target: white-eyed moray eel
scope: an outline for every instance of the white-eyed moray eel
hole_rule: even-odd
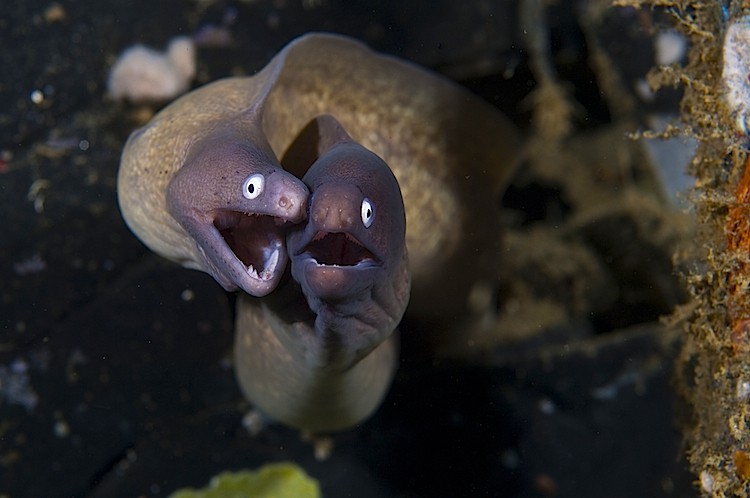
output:
[[[358,423],[376,408],[391,380],[397,359],[394,313],[386,318],[361,311],[382,313],[381,305],[362,296],[355,312],[331,303],[339,289],[325,278],[344,279],[348,271],[325,263],[309,272],[309,254],[316,252],[315,239],[328,232],[316,222],[306,187],[291,174],[302,177],[313,162],[323,170],[372,153],[390,167],[404,198],[409,271],[404,275],[389,269],[378,274],[397,282],[412,280],[407,318],[427,339],[461,344],[461,327],[478,312],[470,297],[474,288],[493,288],[500,255],[499,199],[523,147],[515,127],[496,109],[454,83],[407,62],[374,52],[356,40],[330,34],[309,34],[291,41],[255,76],[223,79],[199,88],[169,105],[130,138],[123,153],[118,183],[119,202],[126,222],[145,244],[159,254],[210,274],[227,290],[241,289],[254,296],[265,296],[278,285],[290,255],[293,279],[262,300],[240,296],[238,307],[236,366],[241,385],[251,401],[292,426],[314,430],[337,430]],[[324,115],[332,115],[351,138],[332,146],[326,133],[320,133],[314,152],[305,151],[304,129],[316,121],[318,130],[332,127]],[[271,362],[252,361],[263,357],[292,359],[281,373]],[[375,204],[373,223],[395,223]],[[322,191],[332,187],[324,175],[310,174],[308,185],[319,180]],[[242,340],[266,352],[242,355]],[[253,178],[262,178],[260,195],[249,192]],[[405,261],[382,258],[381,263],[406,267]],[[379,253],[360,240],[360,245],[376,259]],[[369,326],[382,319],[384,325],[373,334]],[[322,379],[335,373],[340,377],[328,385]],[[338,158],[348,146],[353,159]],[[299,321],[301,329],[289,329],[287,323]],[[356,257],[337,266],[358,265]],[[314,388],[299,379],[315,378]],[[333,318],[336,313],[357,318]]]
[[[235,361],[237,377],[244,393],[264,413],[291,426],[316,432],[327,432],[347,428],[366,418],[377,408],[391,383],[398,359],[396,328],[409,301],[410,279],[405,241],[405,211],[398,183],[387,164],[374,154],[351,140],[332,116],[323,116],[313,121],[302,135],[318,148],[317,153],[303,163],[310,167],[302,179],[311,191],[307,222],[290,228],[287,238],[292,278],[274,296],[261,300],[241,296],[237,310]],[[282,164],[290,165],[288,154]]]

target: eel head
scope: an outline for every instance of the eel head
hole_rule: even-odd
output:
[[[286,246],[286,230],[290,225],[304,221],[308,190],[302,182],[280,166],[267,145],[240,139],[230,133],[225,136],[213,134],[210,139],[192,146],[183,165],[170,182],[167,192],[167,206],[171,215],[178,221],[195,242],[197,251],[193,259],[184,264],[208,273],[227,290],[231,291],[239,288],[254,296],[265,296],[277,286],[288,261]]]
[[[405,249],[405,217],[403,201],[398,183],[390,169],[378,156],[350,139],[331,116],[316,118],[324,136],[321,140],[322,154],[310,167],[302,179],[311,190],[307,223],[290,231],[288,237],[289,252],[292,262],[292,276],[299,283],[313,310],[316,311],[316,300],[331,303],[347,301],[364,301],[371,297],[372,289],[385,280],[392,278],[394,268],[402,262]]]

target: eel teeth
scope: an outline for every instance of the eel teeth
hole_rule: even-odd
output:
[[[247,266],[247,271],[250,276],[257,279],[263,280],[267,280],[271,278],[275,272],[278,264],[279,258],[279,249],[277,248],[273,250],[270,256],[265,263],[265,267],[260,273],[251,265]]]

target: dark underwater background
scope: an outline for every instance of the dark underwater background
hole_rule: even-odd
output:
[[[241,424],[248,407],[235,382],[231,366],[233,299],[207,275],[179,267],[149,252],[124,225],[116,204],[116,177],[120,153],[129,133],[144,122],[156,108],[112,101],[106,97],[107,74],[118,54],[135,42],[162,49],[174,35],[203,36],[207,27],[224,29],[229,42],[199,46],[197,86],[224,76],[255,73],[291,38],[309,31],[331,31],[359,38],[378,50],[409,59],[459,82],[504,112],[526,136],[534,137],[532,92],[537,83],[518,1],[497,0],[372,2],[335,0],[177,1],[34,1],[0,4],[0,497],[161,497],[183,486],[203,487],[219,471],[259,467],[273,461],[294,461],[320,482],[324,497],[629,497],[696,496],[680,447],[680,402],[670,385],[680,336],[659,321],[686,297],[670,259],[685,225],[659,184],[658,159],[644,151],[644,143],[625,139],[627,131],[648,127],[649,117],[675,114],[679,93],[666,91],[644,100],[634,89],[653,63],[655,28],[664,20],[658,10],[611,9],[602,2],[561,0],[541,8],[538,28],[548,43],[548,59],[576,106],[571,131],[563,143],[571,157],[523,163],[498,206],[503,208],[511,251],[499,278],[498,314],[506,313],[511,304],[532,312],[514,319],[483,356],[444,360],[425,357],[405,330],[402,366],[390,394],[374,417],[354,430],[334,435],[332,456],[321,463],[296,431],[274,424],[252,437]],[[620,146],[630,154],[626,171],[609,169]],[[627,189],[646,203],[618,198]],[[602,87],[606,75],[616,80],[615,89]],[[605,69],[595,58],[604,54],[612,65]]]

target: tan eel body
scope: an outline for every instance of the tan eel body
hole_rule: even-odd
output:
[[[350,38],[314,33],[291,41],[254,77],[223,79],[194,91],[171,104],[130,140],[123,155],[118,187],[121,206],[128,225],[155,252],[211,274],[227,289],[239,288],[259,297],[267,294],[280,282],[283,261],[274,259],[282,232],[305,217],[305,213],[287,207],[306,196],[289,173],[278,172],[276,160],[298,145],[301,131],[318,116],[332,114],[356,143],[375,153],[389,166],[398,181],[403,199],[412,291],[407,316],[421,328],[440,333],[463,321],[470,312],[469,295],[475,285],[495,280],[492,262],[499,258],[499,195],[509,179],[522,145],[515,129],[497,110],[455,84],[407,62],[376,53]],[[338,430],[360,422],[377,407],[391,381],[397,360],[396,337],[390,320],[377,329],[385,331],[376,341],[357,340],[358,330],[328,335],[312,322],[320,315],[297,276],[262,301],[242,296],[238,302],[236,363],[241,386],[253,401],[290,425],[313,430]],[[208,205],[207,211],[219,209],[202,199],[245,182],[261,164],[275,169],[263,172],[269,197],[263,205],[246,206],[247,218],[266,217],[274,223],[248,221],[238,215],[198,216],[201,223],[214,225],[227,243],[212,257],[206,257],[209,248],[222,246],[215,237],[203,242],[181,210],[190,205]],[[248,166],[227,185],[211,174],[199,203],[181,198],[186,191],[169,186],[185,164],[215,162],[210,155],[213,140],[223,149],[234,140],[252,145]],[[290,318],[285,313],[297,314],[307,346],[289,338],[299,333],[289,328]],[[292,173],[301,178],[310,162],[281,161]],[[238,271],[232,253],[248,274],[257,273],[262,285],[255,285]],[[269,239],[256,250],[243,250],[242,246],[255,245],[258,239]],[[195,167],[188,179],[199,182],[201,168]],[[234,202],[231,213],[242,212],[241,202]],[[240,344],[256,349],[244,355]],[[234,156],[217,162],[234,164]]]

